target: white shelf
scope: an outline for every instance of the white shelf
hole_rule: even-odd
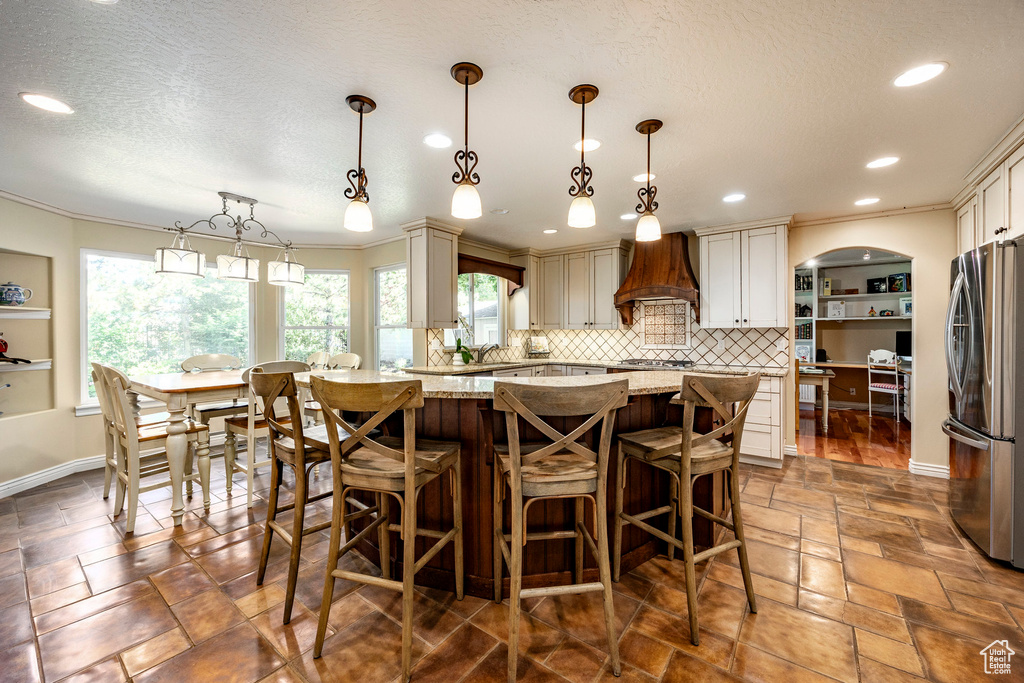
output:
[[[51,309],[47,308],[42,308],[19,306],[0,306],[0,319],[50,319],[51,315]]]
[[[885,293],[873,293],[861,294],[820,296],[819,299],[824,300],[858,300],[880,298],[887,298],[892,297],[894,298],[912,296],[912,292],[887,292]]]
[[[908,321],[912,321],[912,316],[870,316],[868,317],[851,317],[837,318],[821,317],[815,318],[816,321],[821,322],[834,322],[857,321],[873,321],[877,320],[888,321],[897,321],[901,320]]]
[[[48,370],[52,368],[52,359],[39,359],[35,360],[30,360],[29,364],[0,362],[0,374],[23,371]]]

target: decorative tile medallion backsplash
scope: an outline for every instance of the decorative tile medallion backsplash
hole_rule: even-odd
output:
[[[690,359],[699,364],[752,365],[771,367],[787,367],[789,360],[788,330],[784,328],[769,328],[721,330],[705,330],[699,327],[691,309],[689,324],[690,348],[685,348],[685,314],[674,308],[677,304],[649,304],[637,303],[634,312],[635,325],[617,330],[567,330],[507,331],[507,346],[488,353],[487,360],[493,362],[513,362],[527,357],[525,349],[529,336],[543,335],[549,339],[550,358],[569,360],[617,360],[631,358],[670,360]],[[449,365],[452,361],[452,354],[434,346],[443,344],[443,330],[431,329],[427,331],[427,365]],[[657,319],[660,327],[655,333],[649,323]],[[724,349],[717,349],[719,338],[724,340]],[[666,324],[672,332],[664,332]],[[673,342],[665,341],[670,335]],[[777,345],[782,340],[781,351]]]

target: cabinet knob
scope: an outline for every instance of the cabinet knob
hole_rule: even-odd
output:
[[[737,325],[740,322],[739,319],[735,319],[734,323],[735,322]]]
[[[749,321],[747,319],[743,319],[743,322],[746,323]]]

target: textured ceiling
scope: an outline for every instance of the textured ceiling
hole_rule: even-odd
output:
[[[485,76],[471,91],[471,147],[479,153],[484,218],[463,222],[468,237],[513,246],[556,246],[632,235],[633,223],[618,219],[637,203],[632,176],[644,170],[644,140],[633,128],[643,118],[662,118],[666,126],[652,138],[662,228],[669,230],[788,214],[849,214],[858,197],[879,196],[871,211],[947,201],[960,189],[962,176],[1024,111],[1024,4],[1017,0],[955,2],[948,0],[589,0],[420,1],[256,0],[224,2],[122,0],[111,6],[80,0],[0,0],[0,189],[82,214],[155,225],[194,220],[219,210],[218,189],[259,198],[257,217],[284,236],[303,243],[360,244],[399,234],[398,224],[425,215],[448,216],[455,149],[434,150],[421,143],[424,134],[441,130],[460,143],[463,94],[447,73],[454,61],[475,61]],[[588,135],[605,143],[589,156],[599,225],[584,231],[565,227],[580,111],[566,96],[571,85],[594,82],[602,94],[588,109]],[[357,118],[343,103],[351,92],[372,96],[379,108],[365,120],[364,160],[377,230],[367,235],[343,231],[345,171],[355,165]],[[917,88],[895,89],[891,80],[906,68],[937,59],[951,63],[945,75]],[[16,97],[23,90],[53,95],[74,106],[76,114],[58,117],[27,106]],[[872,171],[864,163],[890,153],[903,159],[893,167]],[[736,190],[748,194],[745,202],[724,205],[720,197]]]

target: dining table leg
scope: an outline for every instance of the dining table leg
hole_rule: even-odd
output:
[[[172,492],[172,500],[171,513],[175,526],[181,526],[184,512],[182,489],[186,451],[188,447],[186,418],[185,414],[187,405],[175,396],[168,402],[169,422],[167,428],[166,449]],[[209,450],[207,444],[206,453],[206,480],[203,484],[204,494],[204,503],[208,504],[209,498]],[[201,476],[203,471],[202,456],[199,465]]]

